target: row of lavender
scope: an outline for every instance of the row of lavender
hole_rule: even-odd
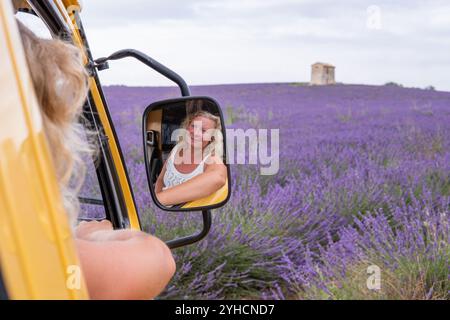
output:
[[[262,84],[192,87],[193,94],[213,96],[221,103],[229,128],[251,128],[280,129],[280,171],[274,176],[260,176],[258,165],[232,165],[233,184],[231,200],[225,207],[214,211],[213,227],[208,237],[199,244],[175,251],[179,271],[162,298],[358,298],[449,298],[450,176],[450,93],[392,87],[341,85],[322,87],[309,87],[292,84]],[[194,232],[200,221],[197,214],[177,214],[161,212],[154,207],[150,198],[144,168],[141,141],[141,116],[146,106],[156,100],[179,96],[177,88],[144,88],[108,87],[106,92],[126,160],[140,215],[147,231],[166,239]],[[372,290],[367,284],[369,266],[377,266],[381,272],[381,286]]]

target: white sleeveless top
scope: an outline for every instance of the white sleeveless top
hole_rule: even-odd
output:
[[[163,179],[164,185],[163,190],[170,188],[183,183],[187,181],[204,172],[204,164],[209,155],[207,155],[193,171],[189,173],[182,173],[177,170],[174,163],[174,158],[177,153],[178,145],[176,145],[173,150],[172,154],[170,156],[167,161],[166,167],[166,171]]]

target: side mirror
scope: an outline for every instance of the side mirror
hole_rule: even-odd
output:
[[[108,68],[108,61],[121,59],[130,57],[136,59],[177,84],[185,98],[156,102],[151,105],[145,110],[143,118],[143,129],[144,157],[148,182],[152,198],[159,208],[169,211],[193,211],[202,210],[203,226],[201,232],[196,234],[179,238],[166,242],[169,248],[173,249],[200,241],[208,234],[212,223],[211,210],[224,205],[230,197],[230,170],[226,156],[226,135],[222,113],[220,107],[216,101],[207,97],[191,97],[189,87],[183,78],[172,70],[140,51],[131,49],[125,49],[116,52],[107,57],[97,59],[89,65],[89,69],[103,70]],[[199,169],[200,164],[186,164],[184,160],[174,169],[180,169],[182,173],[192,173],[190,169],[201,171],[202,167],[204,172],[186,181],[180,191],[179,185],[163,195],[161,201],[158,198],[165,173],[163,169],[168,157],[172,152],[172,148],[182,141],[168,141],[167,137],[171,137],[176,125],[180,127],[185,118],[200,110],[204,111],[219,119],[221,130],[216,130],[216,134],[212,134],[215,145],[222,146],[224,152],[221,156],[220,147],[211,156],[209,151],[217,149],[209,147],[200,157],[202,161],[204,157],[213,158],[214,162],[206,165],[206,159]],[[178,197],[182,197],[179,202],[167,205],[161,204],[172,199],[174,194]],[[211,174],[211,171],[221,172],[221,174]],[[222,132],[222,140],[218,133]],[[207,118],[211,118],[208,114]]]
[[[190,96],[181,98],[156,102],[147,107],[143,116],[143,130],[144,156],[148,183],[152,198],[159,208],[168,211],[202,211],[218,208],[226,204],[230,196],[230,169],[226,156],[226,132],[222,112],[219,105],[214,99],[207,97],[194,97]]]

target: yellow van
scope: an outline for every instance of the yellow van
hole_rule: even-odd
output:
[[[201,233],[167,242],[172,249],[201,240],[208,233],[211,222],[211,210],[224,205],[230,197],[230,168],[226,162],[228,179],[220,189],[204,198],[165,207],[159,203],[154,191],[154,183],[170,150],[170,141],[165,141],[167,121],[178,126],[183,116],[173,118],[172,114],[185,115],[195,109],[205,109],[223,119],[219,104],[213,99],[206,97],[191,97],[188,86],[180,76],[155,60],[136,50],[122,50],[106,58],[93,59],[81,21],[81,6],[78,0],[7,0],[0,2],[0,234],[0,299],[89,299],[88,292],[78,265],[78,259],[59,189],[43,129],[40,111],[29,73],[16,22],[15,13],[20,12],[33,15],[42,20],[53,37],[59,37],[74,44],[83,49],[86,66],[90,74],[90,91],[84,110],[86,125],[97,132],[100,150],[95,169],[101,191],[102,199],[82,199],[87,203],[104,206],[105,218],[110,220],[116,229],[125,228],[142,229],[128,177],[124,159],[97,73],[108,68],[108,61],[129,57],[135,58],[150,68],[174,81],[180,88],[182,98],[151,103],[143,117],[143,156],[145,160],[150,193],[157,206],[165,211],[200,211],[203,215],[203,228]],[[223,139],[224,155],[226,161],[226,140]],[[221,131],[225,138],[225,125]]]

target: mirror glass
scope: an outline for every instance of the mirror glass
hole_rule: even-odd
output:
[[[143,128],[146,170],[153,200],[164,210],[175,211],[192,211],[217,208],[224,205],[229,198],[230,172],[229,166],[226,161],[226,142],[224,122],[220,107],[216,101],[207,97],[186,97],[184,98],[162,101],[151,104],[146,110],[143,119]]]

